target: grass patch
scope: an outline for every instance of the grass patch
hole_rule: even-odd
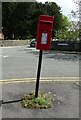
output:
[[[22,98],[23,100],[21,102],[22,107],[25,108],[32,108],[45,109],[53,107],[52,106],[52,98],[49,94],[39,91],[38,97],[36,99],[34,93],[35,92],[32,92],[23,96]]]

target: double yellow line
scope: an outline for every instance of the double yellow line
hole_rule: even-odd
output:
[[[41,77],[40,80],[40,82],[44,83],[46,82],[50,83],[49,82],[61,83],[72,82],[79,82],[81,80],[80,77]],[[36,82],[36,78],[20,78],[16,79],[6,79],[2,80],[4,79],[0,80],[0,84],[7,83],[32,83]]]

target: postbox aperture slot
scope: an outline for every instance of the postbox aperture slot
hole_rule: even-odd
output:
[[[40,23],[48,24],[52,24],[52,22],[50,21],[40,20]]]

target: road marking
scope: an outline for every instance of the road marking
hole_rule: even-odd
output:
[[[1,49],[8,48],[12,48],[21,47],[23,46],[5,46],[0,48],[3,48]]]
[[[7,55],[5,55],[1,57],[5,58],[9,58],[8,57]]]
[[[5,56],[1,55],[0,56],[0,57],[7,58],[8,58],[8,55],[3,55]]]
[[[41,83],[48,82],[62,83],[71,82],[79,82],[81,80],[80,77],[41,77],[40,80]],[[1,85],[3,83],[32,83],[36,82],[36,78],[21,78],[19,79],[8,79],[0,80]]]

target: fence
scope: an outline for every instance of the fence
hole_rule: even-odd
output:
[[[80,44],[81,46],[80,42],[72,41],[52,41],[51,44],[51,50],[55,50],[66,51],[80,51],[81,53],[81,48]]]

